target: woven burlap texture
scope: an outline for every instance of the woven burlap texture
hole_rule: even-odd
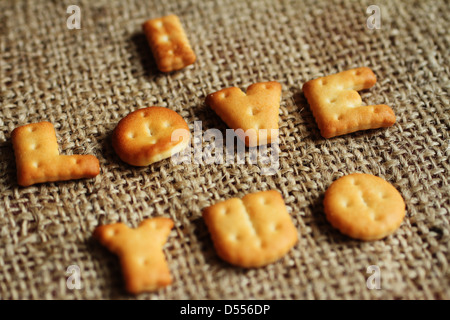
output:
[[[449,146],[449,1],[376,1],[381,10],[381,29],[369,29],[367,25],[369,1],[253,1],[227,0],[214,2],[197,0],[163,1],[152,0],[42,1],[0,1],[0,299],[410,299],[450,299],[449,250],[450,231]],[[194,121],[202,121],[203,130],[216,128],[224,132],[227,127],[204,103],[205,95],[233,85],[245,90],[251,83],[277,80],[283,87],[280,115],[280,142],[279,167],[275,175],[262,175],[257,164],[173,164],[168,159],[140,169],[121,162],[111,147],[110,134],[120,119],[136,109],[156,105],[175,110],[185,119],[193,133]],[[219,201],[267,189],[275,189],[281,192],[299,234],[299,242],[283,259],[266,267],[247,270],[231,266],[218,258],[201,215],[202,209]],[[354,172],[372,173],[392,183],[404,197],[408,213],[396,234],[379,241],[362,243],[342,235],[326,221],[322,204],[325,189],[338,178]],[[379,80],[374,87],[361,93],[364,104],[388,104],[395,112],[398,120],[393,127],[354,133],[331,139],[321,137],[301,88],[307,80],[360,66],[371,67]],[[131,296],[124,291],[118,259],[91,237],[96,225],[121,221],[134,227],[146,217],[169,216],[176,223],[164,248],[174,281],[172,285],[157,292]],[[94,179],[40,184],[24,188],[17,185],[15,161],[9,134],[16,126],[45,120],[54,124],[61,153],[67,154],[94,154],[100,159],[101,173]],[[158,71],[141,28],[142,21],[173,13],[179,16],[198,58],[195,64],[175,73],[163,74]],[[81,10],[81,29],[68,30],[68,5],[78,5]],[[371,264],[380,267],[381,289],[369,290],[366,284]],[[67,268],[72,265],[80,267],[81,289],[69,289]]]

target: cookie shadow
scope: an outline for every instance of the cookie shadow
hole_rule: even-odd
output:
[[[113,147],[112,140],[112,136],[114,129],[112,129],[105,135],[99,139],[99,144],[101,148],[101,152],[104,159],[108,163],[108,167],[113,168],[120,167],[120,170],[125,170],[123,169],[132,170],[138,168],[139,170],[139,167],[132,166],[120,159],[120,158],[115,151]]]
[[[153,170],[158,171],[159,167],[166,166],[171,160],[170,158],[164,159],[146,166],[134,166],[127,163],[122,160],[114,150],[112,142],[113,128],[107,133],[103,136],[98,138],[98,142],[100,147],[101,156],[102,154],[101,166],[104,170],[111,171],[118,173],[122,176],[126,176],[141,177]]]
[[[143,76],[150,81],[155,81],[162,77],[169,75],[175,76],[180,73],[182,73],[184,68],[179,70],[175,70],[170,72],[161,72],[158,68],[152,52],[151,48],[145,35],[143,32],[139,32],[132,35],[130,40],[130,44],[127,48],[130,54],[130,62],[132,65],[131,69],[133,77],[137,79],[141,78]]]
[[[328,243],[338,246],[342,245],[348,247],[360,247],[363,242],[359,240],[353,239],[343,234],[337,229],[333,227],[326,217],[323,204],[324,197],[324,192],[311,203],[310,209],[312,213],[310,222],[313,229],[313,238],[318,239],[325,237]]]
[[[314,117],[306,98],[304,95],[303,91],[298,89],[294,93],[292,97],[294,105],[297,107],[297,111],[300,115],[303,120],[304,120],[304,124],[311,140],[322,142],[326,140],[321,136],[319,128],[318,128]]]
[[[253,267],[247,268],[241,267],[231,264],[224,260],[220,258],[216,251],[208,229],[204,222],[203,218],[199,218],[192,221],[191,222],[195,227],[194,235],[201,244],[201,254],[204,256],[205,264],[218,271],[232,274],[238,278],[251,276],[250,274],[254,275],[255,271],[258,274],[267,272],[267,268],[274,263],[280,263],[279,261],[271,263],[265,266],[259,267]],[[217,272],[212,271],[213,275]]]
[[[116,299],[133,298],[134,296],[128,293],[125,289],[125,284],[123,278],[122,271],[121,271],[119,258],[104,247],[94,238],[90,237],[86,244],[93,261],[96,261],[95,266],[97,276],[103,291],[108,295],[109,299]]]
[[[296,90],[293,95],[292,98],[295,105],[298,109],[298,111],[305,122],[307,129],[310,134],[310,138],[315,142],[324,143],[332,141],[336,141],[336,139],[342,139],[347,143],[353,140],[367,139],[371,139],[381,134],[385,128],[371,129],[362,130],[330,138],[323,138],[318,127],[313,114],[310,108],[310,106],[302,90]],[[366,89],[358,91],[363,101],[363,106],[368,104],[364,104],[365,98],[365,94],[370,94],[370,89]]]
[[[209,265],[219,270],[229,271],[233,272],[237,270],[243,269],[232,265],[223,260],[218,256],[213,243],[208,229],[205,223],[203,218],[198,218],[190,222],[194,227],[193,235],[195,236],[200,244],[201,252],[204,258],[205,264]]]
[[[110,164],[114,164],[119,165],[126,164],[119,157],[114,150],[112,143],[112,137],[113,129],[107,133],[103,136],[98,139],[101,150],[101,153],[104,159]]]
[[[0,147],[0,166],[1,170],[0,177],[0,181],[3,181],[5,186],[15,187],[19,187],[17,179],[17,170],[13,146],[12,148],[12,144],[6,144]]]
[[[221,131],[224,136],[226,131],[229,127],[205,102],[206,96],[201,96],[203,97],[199,97],[203,103],[196,107],[192,109],[193,118],[201,122],[202,126],[202,130],[205,131],[209,129],[217,129]]]
[[[129,51],[130,55],[130,59],[132,74],[134,78],[140,78],[143,74],[148,80],[153,80],[161,76],[161,72],[158,69],[151,50],[146,37],[142,31],[133,35],[130,40],[131,45],[127,47]]]

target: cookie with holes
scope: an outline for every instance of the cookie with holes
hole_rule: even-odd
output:
[[[184,119],[176,112],[167,108],[154,106],[137,110],[124,117],[118,124],[112,134],[112,144],[115,151],[122,160],[130,165],[139,166],[146,166],[163,159],[168,158],[186,148],[189,144],[190,134],[188,126]]]
[[[357,91],[370,88],[376,83],[376,77],[372,70],[366,67],[360,67],[324,77],[319,78],[306,82],[303,86],[303,91],[309,103],[310,107],[321,133],[324,138],[329,138],[350,133],[361,130],[373,129],[392,126],[396,120],[393,110],[388,105],[381,105],[363,106],[361,97]]]
[[[171,284],[172,279],[168,265],[163,252],[163,247],[166,242],[174,223],[171,219],[163,217],[144,219],[138,227],[133,229],[122,223],[117,223],[99,226],[94,231],[93,236],[103,245],[119,257],[125,282],[126,289],[129,293],[136,294],[147,291],[153,291]]]
[[[162,72],[170,72],[182,69],[189,65],[193,64],[196,60],[196,56],[191,47],[189,41],[178,16],[174,15],[169,15],[164,17],[148,20],[143,25],[143,30],[146,36],[157,64],[158,69]]]
[[[220,118],[231,128],[235,130],[236,135],[250,147],[265,145],[274,141],[278,138],[278,127],[280,103],[282,89],[281,84],[274,81],[269,82],[255,83],[248,87],[246,93],[236,87],[226,88],[208,95],[205,101],[206,104],[213,109]]]
[[[298,241],[297,231],[290,216],[287,211],[283,198],[278,191],[272,190],[249,194],[241,198],[233,198],[213,205],[204,209],[203,217],[209,231],[217,253],[222,259],[234,265],[246,268],[262,267],[283,257]]]
[[[405,204],[403,199],[399,192],[389,183],[383,179],[369,174],[355,173],[340,178],[331,184],[325,193],[324,202],[324,209],[327,219],[331,225],[339,230],[344,234],[356,239],[368,241],[381,239],[393,233],[399,228],[405,216]]]
[[[48,182],[87,178],[92,178],[98,175],[100,171],[99,161],[94,155],[63,155],[59,153],[56,133],[52,123],[44,121],[42,122],[29,124],[15,128],[12,133],[11,137],[15,155],[17,171],[17,180],[19,185],[24,186],[28,186],[39,183]]]

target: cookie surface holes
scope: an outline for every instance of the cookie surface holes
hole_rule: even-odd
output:
[[[109,229],[107,232],[107,236],[110,237],[115,237],[113,236],[117,235],[118,231],[115,229]]]
[[[165,34],[167,35],[163,35],[160,37],[160,41],[163,42],[168,42],[170,39],[169,35]]]
[[[374,220],[377,221],[382,221],[384,218],[385,217],[381,214],[376,214],[374,211],[373,217],[374,215]]]
[[[380,113],[384,110],[381,108],[374,108],[373,111],[373,113]]]
[[[152,136],[152,132],[150,127],[148,123],[146,126],[146,131],[149,136]]]
[[[234,242],[238,241],[239,238],[237,234],[230,234],[229,236],[229,240]]]
[[[131,139],[135,138],[135,134],[131,132],[127,134],[127,137]]]
[[[368,206],[368,204],[365,197],[361,194],[361,199],[362,203],[366,206]]]
[[[281,229],[281,225],[276,223],[275,223],[270,226],[270,230],[273,232],[277,232]]]

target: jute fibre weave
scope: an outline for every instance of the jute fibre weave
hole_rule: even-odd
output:
[[[381,29],[369,29],[366,24],[369,1],[186,1],[32,1],[0,1],[0,299],[113,299],[135,298],[124,293],[118,259],[91,238],[96,225],[121,221],[133,227],[147,217],[166,216],[175,220],[175,226],[164,249],[174,280],[173,285],[157,292],[139,295],[143,299],[450,299],[449,252],[449,154],[449,6],[447,1],[377,1],[381,11]],[[194,121],[202,121],[203,131],[213,127],[225,132],[227,126],[203,103],[207,94],[233,85],[244,89],[253,82],[279,81],[283,87],[280,115],[280,143],[279,168],[275,175],[261,175],[258,165],[245,164],[173,165],[168,159],[141,169],[122,163],[111,148],[110,135],[119,120],[133,110],[154,105],[167,107],[179,113],[193,130]],[[222,200],[270,188],[281,192],[299,233],[299,242],[285,258],[264,268],[247,270],[229,266],[217,257],[201,216],[202,208]],[[386,179],[400,191],[406,202],[407,215],[399,231],[383,240],[374,242],[354,241],[334,230],[324,217],[322,202],[325,190],[337,178],[355,172],[370,173]],[[359,66],[371,67],[379,81],[373,88],[360,93],[365,104],[388,104],[396,112],[397,122],[392,128],[360,132],[326,140],[321,137],[301,89],[302,84],[308,80]],[[45,120],[54,123],[61,152],[65,154],[94,154],[100,159],[101,173],[96,179],[41,184],[25,188],[18,187],[10,133],[16,126]],[[172,13],[180,17],[198,59],[194,65],[173,74],[161,74],[157,70],[141,27],[143,21]],[[81,29],[67,30],[67,6],[74,4],[81,8]],[[381,273],[381,290],[369,290],[366,285],[369,265],[378,265]],[[82,289],[70,291],[66,284],[70,264],[80,267]]]

